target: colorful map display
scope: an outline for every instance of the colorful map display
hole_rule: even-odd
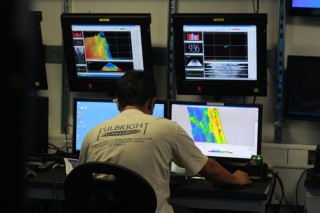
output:
[[[187,107],[187,108],[189,115],[189,120],[192,127],[192,132],[193,138],[196,142],[217,143],[222,144],[226,144],[225,134],[224,134],[220,119],[219,112],[217,108],[203,108]]]

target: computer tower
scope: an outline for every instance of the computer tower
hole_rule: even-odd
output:
[[[29,105],[27,105],[28,109],[28,113],[26,118],[30,126],[28,128],[28,136],[24,144],[25,149],[27,155],[32,154],[48,153],[48,115],[49,109],[48,104],[49,100],[48,97],[34,96],[36,97],[28,97]]]

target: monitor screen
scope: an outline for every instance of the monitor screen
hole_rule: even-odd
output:
[[[42,12],[40,11],[29,11],[30,16],[31,16],[30,20],[30,24],[29,31],[30,29],[32,35],[32,39],[30,41],[33,47],[31,50],[29,57],[31,57],[30,61],[29,61],[32,68],[33,68],[34,74],[35,74],[33,79],[32,80],[33,84],[31,88],[38,90],[47,90],[48,88],[46,69],[45,62],[45,49],[43,43],[41,27],[42,16]]]
[[[286,0],[286,7],[287,13],[288,15],[299,16],[320,16],[320,1],[318,0]]]
[[[117,106],[114,99],[98,99],[88,98],[74,98],[73,109],[73,127],[72,154],[77,155],[80,153],[81,146],[84,138],[87,133],[94,127],[100,123],[115,116],[119,114]],[[153,113],[154,116],[163,117],[167,117],[167,102],[162,100],[157,100],[155,106]]]
[[[220,162],[249,162],[252,155],[257,155],[261,154],[262,109],[262,105],[256,104],[242,104],[218,103],[220,104],[202,102],[169,101],[169,118],[172,120],[177,122],[189,135],[194,141],[196,146],[201,150],[203,154]]]
[[[68,75],[68,80],[71,91],[103,91],[113,94],[117,79],[119,79],[127,70],[137,70],[153,72],[151,53],[152,53],[150,30],[151,18],[151,14],[108,14],[82,13],[63,13],[61,17],[64,49],[66,61],[66,67]]]
[[[284,117],[289,119],[306,120],[320,120],[320,56],[306,56],[288,55],[287,62],[287,68],[285,73],[284,108]]]
[[[174,38],[174,68],[178,94],[187,95],[205,95],[228,96],[265,96],[267,92],[267,80],[266,75],[267,71],[266,62],[267,55],[266,44],[266,38],[267,14],[181,14],[177,13],[172,15]]]

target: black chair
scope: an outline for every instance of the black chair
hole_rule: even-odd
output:
[[[157,203],[156,196],[153,187],[141,176],[137,173],[127,168],[115,164],[99,162],[90,162],[78,166],[71,171],[66,178],[64,191],[66,204],[69,210],[74,213],[130,213],[154,213],[156,209]],[[98,178],[97,174],[107,175],[112,178],[107,180],[104,178]]]

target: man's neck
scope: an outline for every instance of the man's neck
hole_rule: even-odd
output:
[[[148,107],[146,106],[141,106],[131,105],[127,105],[124,109],[123,111],[130,109],[135,109],[141,111],[146,114],[150,114],[149,110],[148,112]]]

